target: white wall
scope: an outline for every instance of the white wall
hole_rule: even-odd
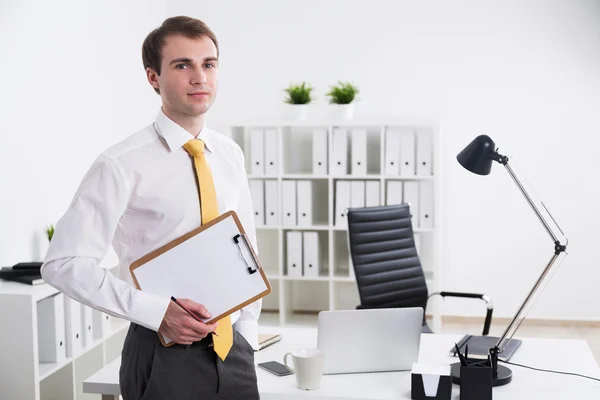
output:
[[[358,115],[437,118],[444,125],[444,191],[443,246],[444,289],[485,292],[493,297],[497,316],[511,316],[552,254],[552,243],[506,173],[498,164],[488,178],[472,175],[457,164],[454,157],[473,137],[484,132],[494,138],[500,150],[512,155],[570,238],[569,255],[531,313],[530,317],[600,320],[599,270],[596,266],[596,234],[600,219],[595,207],[599,192],[597,181],[600,120],[600,7],[598,2],[569,0],[555,1],[374,1],[310,0],[295,3],[272,0],[247,2],[181,0],[167,4],[168,15],[188,14],[205,20],[216,33],[221,45],[221,82],[220,97],[210,116],[211,125],[225,130],[230,123],[247,118],[277,116],[283,96],[282,89],[292,81],[309,80],[317,89],[316,113],[324,108],[327,86],[339,80],[353,80],[362,90]],[[445,312],[454,315],[483,315],[482,304],[448,299]]]
[[[596,226],[600,226],[600,218],[594,207],[599,196],[594,173],[598,169],[600,85],[600,10],[597,2],[576,0],[547,1],[375,1],[341,0],[290,2],[275,1],[143,1],[127,2],[5,1],[0,4],[0,37],[2,90],[0,128],[0,265],[8,265],[35,255],[34,234],[61,216],[87,168],[98,152],[153,120],[159,103],[144,78],[140,54],[142,38],[166,16],[186,14],[203,19],[214,29],[221,43],[221,90],[208,123],[223,131],[234,120],[278,115],[285,86],[293,81],[309,80],[318,90],[315,114],[325,106],[324,92],[338,80],[353,80],[363,90],[357,116],[423,117],[441,120],[445,130],[443,248],[444,290],[484,291],[493,297],[498,317],[512,315],[551,253],[551,243],[505,172],[496,165],[490,177],[477,177],[461,169],[453,157],[475,136],[485,132],[494,138],[502,151],[512,154],[570,238],[570,254],[530,315],[535,317],[600,320],[600,292],[596,289],[600,274],[595,266]],[[447,300],[447,314],[481,315],[481,305]]]
[[[81,179],[95,158],[102,150],[151,122],[160,106],[159,98],[146,83],[141,57],[141,44],[145,36],[163,20],[166,12],[164,0],[141,1],[83,1],[70,0],[41,1],[5,0],[0,3],[0,76],[2,80],[0,131],[0,266],[30,259],[41,259],[47,245],[43,230],[47,224],[54,223],[62,216],[72,198]]]

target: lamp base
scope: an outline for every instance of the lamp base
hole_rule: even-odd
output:
[[[497,365],[498,371],[497,377],[493,379],[493,387],[505,385],[511,382],[512,378],[512,371],[508,368],[502,365]],[[461,381],[460,376],[460,370],[461,364],[459,362],[451,364],[451,370],[452,382],[459,385]]]

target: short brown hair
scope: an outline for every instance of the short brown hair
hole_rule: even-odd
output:
[[[211,39],[215,45],[217,50],[217,58],[219,54],[219,48],[216,36],[208,26],[201,20],[185,16],[179,16],[166,19],[161,26],[157,28],[148,34],[143,43],[142,50],[142,57],[144,69],[151,68],[159,75],[161,74],[162,51],[166,38],[171,35],[182,35],[188,38],[198,38],[207,37]],[[156,93],[160,93],[158,89],[155,89]]]

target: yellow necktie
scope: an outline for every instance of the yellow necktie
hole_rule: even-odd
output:
[[[204,153],[205,148],[204,141],[197,139],[189,140],[183,147],[193,158],[197,180],[201,211],[201,222],[204,224],[219,216],[216,193],[212,174]],[[218,321],[218,326],[213,336],[214,350],[220,358],[224,361],[232,347],[233,339],[231,320],[229,316]]]

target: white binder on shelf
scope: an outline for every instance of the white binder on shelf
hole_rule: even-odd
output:
[[[401,204],[403,199],[403,190],[402,181],[387,181],[386,196],[386,205]]]
[[[82,304],[81,307],[82,339],[82,344],[83,348],[87,348],[89,346],[94,342],[93,335],[93,310],[91,307]]]
[[[417,253],[420,258],[421,255],[421,250],[420,252],[421,246],[421,238],[419,233],[415,233],[413,234],[414,238],[415,246]]]
[[[358,180],[354,180],[350,182],[350,207],[355,208],[360,208],[365,207],[365,181]]]
[[[282,225],[288,227],[293,227],[297,225],[297,216],[296,185],[296,181],[292,180],[283,180],[282,183]]]
[[[287,252],[287,264],[287,276],[294,277],[303,277],[302,249],[302,232],[297,232],[287,232],[286,236]]]
[[[255,128],[251,129],[250,136],[251,151],[250,152],[251,165],[250,167],[251,175],[256,176],[260,176],[264,175],[265,171],[264,164],[265,157],[264,156],[265,149],[264,144],[264,130]]]
[[[265,207],[265,199],[264,180],[249,179],[249,186],[252,200],[254,220],[256,226],[261,226],[265,225],[265,217],[264,213]]]
[[[367,181],[365,187],[365,206],[368,207],[381,206],[380,195],[380,181]]]
[[[415,136],[413,128],[407,128],[400,131],[400,175],[406,177],[410,177],[415,176],[416,172],[415,167],[415,157],[416,153],[415,144]]]
[[[434,189],[432,181],[421,181],[419,184],[420,188],[419,199],[420,202],[419,207],[419,227],[425,229],[429,228],[433,228],[434,224]]]
[[[57,363],[65,360],[66,356],[66,343],[64,313],[64,295],[61,293],[48,297],[37,302],[38,354],[39,362],[46,363]]]
[[[278,134],[277,129],[273,128],[268,128],[264,130],[264,161],[265,175],[270,176],[277,176],[279,171],[278,152]]]
[[[327,130],[323,129],[318,129],[313,131],[313,150],[312,154],[313,160],[313,174],[319,176],[327,175],[328,157],[328,139]]]
[[[399,159],[400,153],[400,131],[396,128],[386,128],[385,134],[384,157],[385,164],[384,165],[384,175],[399,175],[400,171],[400,163]]]
[[[312,201],[312,181],[305,180],[297,181],[297,225],[301,227],[308,227],[312,226],[313,222]]]
[[[81,315],[81,308],[82,304],[65,295],[64,297],[65,305],[64,309],[65,315],[65,326],[66,348],[66,357],[73,357],[79,354],[83,348],[82,343],[82,336],[81,332],[82,328]]]
[[[205,322],[211,323],[219,320],[267,295],[271,292],[271,286],[239,219],[234,211],[229,211],[192,231],[172,241],[132,263],[129,269],[135,285],[139,289],[164,298],[188,298],[204,305],[213,316],[209,319],[200,318]],[[173,342],[159,334],[160,342],[167,347]]]
[[[416,161],[417,165],[417,176],[429,176],[433,175],[433,167],[432,163],[433,153],[433,132],[428,129],[419,129],[417,133],[417,153],[416,151],[417,159]]]
[[[336,227],[343,228],[347,228],[347,210],[350,206],[350,181],[341,180],[336,181],[335,194],[335,218],[334,223]]]
[[[332,157],[330,170],[332,175],[337,176],[347,175],[348,167],[348,138],[347,131],[342,128],[334,128],[332,136]]]
[[[351,171],[353,175],[362,176],[367,175],[367,134],[366,129],[357,129],[359,128],[351,130]]]
[[[320,274],[320,252],[318,236],[318,232],[303,232],[303,266],[304,276],[311,277],[318,277]]]
[[[279,225],[280,218],[279,193],[278,181],[274,180],[265,180],[265,224],[269,226],[275,226]]]
[[[92,311],[92,338],[95,340],[101,340],[109,334],[111,329],[111,316],[98,310],[94,309]]]
[[[404,184],[404,191],[403,195],[404,203],[408,203],[411,215],[411,220],[413,229],[419,228],[419,181],[405,181]]]
[[[111,333],[112,321],[113,317],[105,313],[95,309],[92,310],[93,326],[93,336],[94,340],[101,340],[107,336]]]

